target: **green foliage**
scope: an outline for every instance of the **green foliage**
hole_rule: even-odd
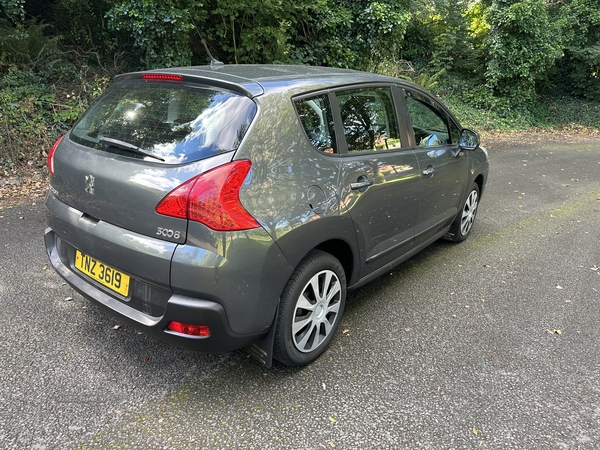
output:
[[[442,69],[437,72],[431,75],[427,72],[423,72],[413,77],[405,75],[399,73],[395,75],[400,78],[405,79],[414,83],[422,87],[427,90],[434,92],[439,88],[440,80],[446,72],[446,69]]]
[[[436,72],[442,69],[473,73],[481,70],[482,64],[482,53],[470,29],[473,13],[469,14],[470,10],[479,11],[474,5],[479,5],[479,2],[442,0],[426,1],[416,1],[412,3],[413,16],[408,25],[400,54],[401,58],[410,60],[418,66],[428,66],[429,70]]]
[[[25,12],[24,8],[25,0],[0,0],[0,13],[2,13],[14,24],[22,24],[25,20]]]
[[[312,8],[313,2],[306,0],[301,0],[294,2],[284,2],[277,0],[240,0],[236,1],[210,0],[206,7],[209,16],[204,24],[198,24],[201,33],[206,33],[206,37],[212,47],[216,49],[218,59],[233,63],[254,63],[287,62],[291,60],[290,53],[292,49],[290,41],[294,32],[293,27],[297,22],[299,17],[309,14]]]
[[[600,5],[597,0],[566,0],[553,6],[551,12],[555,20],[561,29],[561,37],[567,47],[575,47],[582,48],[600,42]]]
[[[445,103],[451,106],[452,111],[464,126],[471,127],[478,130],[522,130],[535,127],[540,128],[577,128],[586,127],[597,128],[600,123],[600,103],[582,100],[569,96],[540,96],[526,104],[515,105],[505,98],[494,96],[490,90],[478,80],[464,75],[453,73],[442,78],[436,91]]]
[[[190,20],[189,9],[191,1],[181,0],[117,0],[112,8],[105,14],[113,28],[118,31],[123,30],[128,32],[133,39],[134,45],[144,50],[143,64],[147,68],[182,66],[190,65],[192,53],[189,44],[189,32],[194,28]],[[196,7],[202,7],[201,3],[194,2]]]
[[[545,4],[545,0],[494,0],[486,15],[491,28],[487,38],[487,49],[488,57],[486,75],[487,84],[497,96],[509,98],[513,103],[528,102],[535,98],[535,84],[562,54],[559,30],[558,26],[550,20]]]
[[[51,113],[43,106],[47,101],[44,90],[33,72],[20,72],[15,69],[4,75],[0,88],[0,158],[10,166],[16,165],[20,158],[24,158],[29,145],[33,143],[48,142],[49,140],[45,121],[51,120]]]
[[[433,4],[436,5],[436,10],[432,12],[429,26],[433,30],[434,34],[432,45],[431,60],[429,64],[435,72],[443,69],[450,70],[454,69],[461,70],[472,70],[476,67],[469,66],[469,62],[476,61],[477,57],[474,51],[474,47],[468,35],[467,23],[465,18],[466,14],[467,6],[464,2],[441,1],[439,0]]]
[[[560,86],[563,91],[584,98],[600,101],[600,4],[595,0],[569,0],[555,6],[552,12],[556,22],[561,28],[562,37],[565,47],[565,57],[558,61],[555,72],[559,80]]]
[[[352,34],[351,30],[354,25],[352,11],[339,2],[328,2],[320,1],[310,13],[301,18],[294,34],[291,38],[289,54],[290,61],[305,64],[335,67],[354,67],[358,62],[356,51],[348,45],[347,37]]]
[[[23,24],[19,24],[15,27],[11,26],[5,21],[0,23],[0,71],[6,70],[13,65],[22,68],[34,68],[44,66],[53,65],[57,63],[61,60],[59,53],[58,45],[60,40],[59,36],[48,37],[45,32],[51,27],[44,23],[37,23],[34,19]]]
[[[62,36],[61,46],[79,66],[86,66],[100,67],[106,74],[110,75],[138,69],[144,56],[144,50],[135,46],[127,30],[121,31],[109,28],[105,17],[111,7],[110,2],[105,0],[55,0],[48,3],[42,18],[54,24],[56,32]]]
[[[596,45],[582,48],[571,47],[567,49],[566,62],[566,68],[568,71],[569,86],[572,93],[579,97],[586,98],[591,100],[600,101],[600,45]]]
[[[58,136],[66,131],[79,117],[93,99],[99,95],[108,83],[108,79],[90,73],[80,72],[71,66],[60,69],[48,68],[44,71],[22,70],[11,68],[0,80],[0,159],[4,168],[8,167],[13,168],[23,161],[38,161],[39,165],[43,163],[43,155]]]
[[[394,1],[376,1],[356,2],[360,9],[354,8],[353,15],[357,18],[355,27],[350,30],[352,35],[348,37],[347,44],[354,43],[354,49],[360,68],[364,69],[376,67],[378,63],[384,60],[393,58],[398,52],[402,43],[409,22],[412,16],[408,9],[408,2]]]
[[[212,0],[205,5],[209,15],[203,24],[198,24],[212,48],[217,50],[218,58],[226,62],[243,63],[293,63],[349,67],[364,69],[374,66],[398,52],[411,14],[401,2],[386,0],[375,1],[369,0],[350,1],[346,0],[298,0],[294,2],[283,2],[279,0],[244,0],[236,1]]]
[[[216,58],[227,63],[284,63],[321,65],[369,70],[410,79],[444,98],[467,124],[476,128],[512,129],[533,126],[556,126],[569,121],[597,127],[600,122],[600,2],[593,0],[252,0],[0,0],[0,165],[17,168],[20,161],[43,154],[61,131],[67,129],[116,73],[152,68],[205,64],[209,61],[202,43],[202,37]]]

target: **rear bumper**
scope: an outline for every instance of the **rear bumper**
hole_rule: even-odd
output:
[[[176,346],[202,352],[224,352],[244,347],[266,335],[266,331],[256,334],[240,335],[233,332],[230,328],[226,312],[222,305],[213,301],[183,296],[178,294],[170,293],[163,314],[157,317],[149,315],[130,306],[126,303],[96,286],[73,269],[66,258],[70,245],[61,240],[51,228],[47,228],[45,232],[45,244],[50,262],[54,268],[75,290],[88,299],[96,303],[123,321],[144,332]],[[170,331],[166,328],[172,320],[188,324],[207,325],[210,329],[210,335],[205,337],[191,336]]]

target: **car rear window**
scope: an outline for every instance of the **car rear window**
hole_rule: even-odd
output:
[[[251,99],[238,94],[205,86],[191,86],[180,83],[149,82],[141,80],[131,80],[113,84],[106,92],[85,114],[73,129],[70,136],[73,141],[86,146],[132,157],[149,159],[144,153],[151,156],[153,161],[161,160],[168,164],[179,164],[195,161],[237,149],[256,112],[256,105]],[[138,153],[130,151],[132,146],[142,151]]]

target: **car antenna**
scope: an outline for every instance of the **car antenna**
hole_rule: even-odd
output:
[[[210,63],[211,67],[219,66],[223,66],[225,64],[224,63],[214,58],[210,51],[209,50],[207,45],[204,39],[198,29],[191,15],[188,10],[188,14],[192,23],[198,34],[204,47],[206,52],[210,59]]]

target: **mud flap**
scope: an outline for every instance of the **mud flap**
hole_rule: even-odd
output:
[[[269,369],[272,367],[274,338],[278,315],[279,306],[278,305],[272,325],[267,335],[249,346],[243,348],[249,355],[262,364],[265,368]]]

